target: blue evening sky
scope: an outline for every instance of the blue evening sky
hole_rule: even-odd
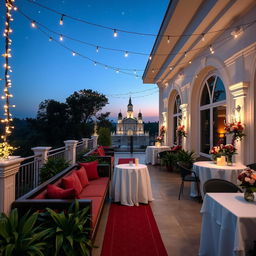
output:
[[[13,71],[12,76],[13,86],[10,91],[14,96],[11,104],[16,104],[16,108],[12,111],[14,118],[35,117],[40,102],[46,99],[53,99],[64,102],[66,98],[75,91],[82,89],[91,89],[107,95],[112,94],[125,94],[121,98],[109,97],[109,104],[102,111],[111,111],[111,117],[116,117],[120,109],[125,113],[130,92],[136,92],[156,88],[156,85],[143,84],[142,79],[116,72],[94,64],[78,56],[72,56],[71,52],[63,48],[53,41],[49,42],[48,38],[37,29],[31,28],[30,23],[18,12],[13,12],[14,21],[12,25],[13,31],[12,38],[13,42],[11,64]],[[168,0],[69,0],[37,0],[37,2],[55,9],[63,13],[110,27],[140,32],[157,34],[168,4]],[[147,53],[151,51],[155,38],[148,36],[139,36],[118,32],[118,37],[114,39],[112,31],[95,27],[64,18],[64,26],[59,25],[60,15],[50,12],[24,0],[16,0],[16,4],[25,14],[55,31],[90,43],[107,47]],[[64,37],[63,44],[80,53],[105,64],[124,68],[144,70],[147,60],[147,56],[134,55],[130,54],[127,58],[120,52],[107,51],[100,48],[98,54],[95,48],[72,41]],[[131,94],[135,112],[142,111],[145,121],[158,120],[158,94],[157,89],[135,94]],[[1,3],[1,26],[3,32],[4,24],[4,9]],[[4,41],[2,36],[1,45],[1,52],[4,53]],[[1,67],[4,62],[4,58],[1,59]],[[59,37],[51,34],[55,39]],[[3,81],[0,85],[3,89]],[[142,71],[137,74],[142,75]]]

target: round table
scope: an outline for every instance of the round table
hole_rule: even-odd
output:
[[[153,200],[151,185],[150,177],[148,171],[147,166],[142,164],[137,165],[133,164],[132,165],[128,164],[121,164],[115,166],[114,175],[112,182],[112,198],[114,202],[119,202],[124,205],[130,206],[139,205],[139,203],[143,203],[147,204],[148,202]]]
[[[157,154],[160,152],[165,151],[171,147],[167,146],[162,146],[158,147],[154,146],[147,146],[145,153],[145,163],[147,164],[151,163],[153,165],[157,164]]]
[[[200,189],[202,197],[204,196],[203,191],[203,186],[206,181],[210,179],[221,179],[229,181],[235,184],[237,184],[237,180],[238,176],[241,172],[247,168],[246,166],[240,163],[235,163],[234,162],[232,166],[220,166],[216,165],[213,161],[202,161],[198,162],[193,163],[193,171],[196,173],[200,180]],[[195,183],[193,182],[192,181],[191,188],[191,194],[189,194],[193,197],[198,196],[196,189]]]

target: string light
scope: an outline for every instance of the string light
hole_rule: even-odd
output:
[[[74,52],[72,52],[72,56],[76,56],[76,53]]]
[[[49,41],[51,42],[53,40],[52,37],[49,37]]]
[[[31,23],[31,27],[34,28],[36,28],[36,24],[35,21],[32,21]]]
[[[150,60],[152,60],[152,56],[150,54],[149,59]]]
[[[214,54],[214,50],[211,44],[209,47],[209,49],[211,54]]]
[[[187,51],[184,52],[184,56],[186,59],[187,55]]]
[[[204,42],[205,40],[205,33],[203,33],[201,34],[202,38],[201,40]]]
[[[59,40],[62,41],[63,41],[63,37],[64,36],[60,35]]]
[[[59,22],[60,25],[63,25],[64,14],[62,14]]]
[[[114,37],[117,37],[118,35],[116,29],[114,29],[113,34]]]
[[[167,36],[167,42],[169,45],[170,41],[170,36]]]
[[[126,51],[124,55],[126,57],[128,57],[128,51]]]
[[[190,60],[189,63],[190,64],[193,62]]]
[[[99,46],[96,47],[96,51],[98,54],[99,50]]]
[[[11,124],[12,118],[11,119],[10,107],[15,107],[15,105],[10,105],[10,98],[14,96],[9,92],[9,88],[11,87],[11,78],[9,73],[11,69],[11,67],[9,64],[9,59],[11,56],[10,51],[11,53],[11,45],[12,41],[10,38],[10,34],[12,31],[10,24],[13,19],[11,13],[12,10],[14,9],[13,4],[14,0],[5,0],[6,13],[5,18],[5,28],[4,32],[5,40],[5,51],[3,55],[1,55],[5,58],[5,62],[3,66],[5,70],[4,75],[4,82],[5,80],[4,89],[4,93],[1,97],[5,102],[3,106],[4,110],[4,114],[5,118],[0,121],[4,124],[3,135],[1,135],[1,139],[4,141],[0,144],[0,158],[8,158],[11,153],[16,149],[11,146],[10,146],[8,142],[8,138],[11,134],[11,130],[14,128]],[[33,22],[31,25],[32,25],[33,28]]]

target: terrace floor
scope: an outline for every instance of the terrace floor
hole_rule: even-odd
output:
[[[201,223],[201,218],[200,214],[201,204],[189,196],[190,183],[185,184],[184,190],[184,194],[180,201],[178,199],[178,195],[180,184],[180,177],[178,173],[168,171],[164,167],[148,165],[148,167],[150,174],[153,193],[154,201],[150,203],[153,212],[165,246],[169,255],[174,256],[182,256],[187,255],[196,256],[198,252],[199,247]],[[98,247],[93,250],[93,256],[100,256],[104,236],[105,226],[106,226],[110,202],[107,202],[104,208],[104,210],[99,227],[95,242]],[[138,157],[140,159],[140,163],[144,163],[145,155],[142,153],[134,153],[132,157]],[[131,155],[126,153],[116,153],[115,156],[116,162],[118,158],[131,157]]]

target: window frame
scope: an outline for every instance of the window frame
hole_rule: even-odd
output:
[[[215,73],[211,73],[213,74],[210,74],[204,79],[200,90],[199,105],[199,129],[200,127],[199,134],[199,154],[206,157],[209,157],[210,155],[209,153],[207,154],[201,151],[202,150],[201,145],[201,139],[202,141],[201,134],[201,120],[202,116],[201,115],[201,111],[204,110],[209,109],[210,111],[210,149],[214,146],[213,143],[213,110],[215,107],[224,106],[226,107],[226,111],[227,109],[227,92],[223,81],[219,75]],[[222,82],[224,86],[226,97],[226,99],[221,101],[213,102],[214,95],[214,91],[216,87],[217,78],[219,78]],[[208,104],[201,106],[201,104],[202,94],[205,86],[207,86],[208,91],[210,100],[210,104]],[[213,87],[212,92],[210,92],[210,90],[208,82],[209,78],[213,76],[215,76],[214,86]]]
[[[173,128],[172,130],[173,140],[172,138],[173,142],[172,140],[173,145],[177,145],[177,137],[175,133],[174,128],[178,126],[179,124],[179,120],[182,120],[182,112],[180,108],[179,108],[178,109],[177,113],[173,113],[175,112],[175,106],[178,106],[177,104],[177,97],[179,97],[180,99],[180,103],[181,103],[181,98],[180,95],[177,93],[175,97],[173,108],[172,115]],[[174,122],[175,117],[177,117],[177,121],[176,126]],[[179,107],[180,107],[181,104],[179,106]],[[176,142],[175,140],[176,137]]]

